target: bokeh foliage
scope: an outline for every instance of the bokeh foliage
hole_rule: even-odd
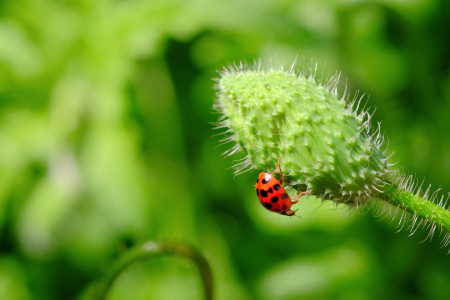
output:
[[[340,69],[351,91],[358,89],[371,95],[368,105],[379,108],[373,119],[383,120],[382,129],[389,137],[391,149],[397,151],[392,159],[407,172],[413,172],[446,193],[450,191],[450,85],[449,2],[444,0],[384,1],[333,0],[223,1],[201,0],[122,0],[78,1],[19,0],[0,2],[0,299],[79,299],[88,285],[98,278],[125,249],[149,240],[173,240],[187,242],[198,247],[211,263],[215,278],[217,299],[439,299],[450,293],[449,259],[436,238],[430,243],[418,244],[427,234],[421,231],[409,238],[405,233],[394,234],[396,223],[378,222],[372,213],[349,216],[341,210],[316,209],[320,202],[299,205],[301,220],[268,213],[258,203],[252,187],[258,172],[249,172],[232,179],[233,158],[223,160],[220,155],[228,146],[213,148],[220,143],[208,123],[218,120],[211,108],[215,96],[211,79],[217,76],[216,70],[234,61],[259,59],[289,64],[296,55],[319,61],[319,73]],[[137,264],[124,272],[113,286],[109,299],[201,299],[199,277],[193,264],[183,259],[166,257],[159,260]]]

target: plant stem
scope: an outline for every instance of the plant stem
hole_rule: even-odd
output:
[[[138,261],[157,257],[161,255],[177,255],[191,259],[196,265],[200,272],[203,284],[205,296],[205,299],[209,300],[213,300],[213,290],[212,275],[210,267],[207,261],[199,251],[190,245],[173,242],[157,242],[149,241],[142,245],[134,248],[124,254],[105,277],[94,287],[90,299],[97,300],[105,299],[107,293],[115,280],[123,270],[133,263]]]
[[[432,226],[428,236],[432,236],[436,228],[444,229],[448,232],[450,232],[450,211],[445,208],[445,204],[442,203],[443,197],[439,203],[434,203],[435,197],[432,196],[431,199],[427,200],[428,196],[424,196],[424,198],[416,194],[411,193],[394,185],[387,185],[384,187],[385,193],[376,195],[378,198],[413,214],[412,222],[409,226],[411,231],[415,231],[414,226],[416,229],[421,226],[427,227],[428,223]],[[446,243],[446,238],[444,238],[443,243]]]

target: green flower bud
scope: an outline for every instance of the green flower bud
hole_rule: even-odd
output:
[[[312,195],[338,203],[345,203],[351,207],[365,204],[373,194],[381,193],[389,167],[384,153],[380,148],[384,140],[378,129],[372,133],[368,109],[364,109],[358,114],[362,98],[355,97],[350,101],[346,93],[338,100],[337,95],[338,74],[334,76],[324,85],[315,83],[314,72],[308,76],[303,73],[294,73],[292,68],[287,73],[280,69],[273,69],[267,72],[241,65],[225,69],[218,81],[218,100],[216,106],[225,117],[217,127],[228,127],[232,135],[226,140],[238,143],[227,152],[228,156],[244,149],[247,155],[245,160],[237,165],[237,174],[252,169],[267,171],[275,169],[279,157],[281,157],[281,166],[286,176],[285,181],[300,191],[307,191]]]

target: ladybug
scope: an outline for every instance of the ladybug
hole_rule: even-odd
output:
[[[256,192],[259,200],[262,205],[267,209],[273,212],[288,216],[294,216],[297,210],[290,210],[292,204],[296,204],[298,202],[298,198],[303,195],[308,194],[308,192],[302,192],[295,195],[295,199],[291,199],[285,190],[282,185],[284,176],[281,170],[280,165],[281,157],[278,160],[278,171],[272,172],[262,172],[260,173],[256,182]],[[281,177],[280,182],[271,174],[280,173]]]

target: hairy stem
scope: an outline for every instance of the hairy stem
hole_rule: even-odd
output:
[[[205,299],[209,300],[213,299],[213,290],[212,275],[210,267],[207,261],[201,253],[193,247],[186,244],[171,242],[157,242],[149,241],[142,245],[134,248],[124,254],[100,282],[95,286],[90,298],[94,300],[101,300],[105,298],[110,288],[115,280],[123,270],[133,263],[140,261],[158,257],[162,255],[175,255],[185,257],[193,261],[199,270],[202,279],[205,295]]]
[[[421,226],[425,227],[429,226],[430,230],[428,237],[432,237],[436,229],[445,230],[450,233],[450,211],[444,207],[446,206],[443,202],[443,196],[439,202],[437,202],[437,198],[432,196],[430,200],[424,199],[423,197],[428,198],[426,194],[422,197],[415,193],[415,194],[402,189],[395,185],[386,185],[384,194],[378,194],[376,198],[383,200],[405,211],[412,213],[412,215],[405,216],[403,212],[402,219],[407,218],[405,219],[411,218],[411,221],[408,225],[411,232],[414,232],[417,228]],[[449,234],[447,233],[442,242],[445,247],[448,243]],[[407,220],[401,220],[406,224]],[[396,212],[391,215],[395,216]]]

